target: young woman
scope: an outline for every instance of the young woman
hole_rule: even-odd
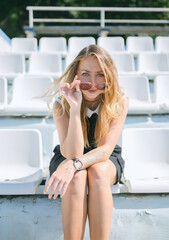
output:
[[[62,200],[62,219],[64,235],[64,240],[82,240],[84,235],[87,213],[89,218],[90,240],[108,240],[110,232],[113,206],[113,202],[111,190],[111,185],[115,184],[120,181],[124,166],[124,161],[121,157],[121,148],[116,144],[121,133],[124,124],[128,109],[128,101],[123,95],[118,83],[118,79],[117,70],[111,58],[104,49],[96,45],[90,45],[82,50],[69,66],[63,76],[52,85],[52,89],[48,91],[49,97],[49,103],[59,92],[60,95],[55,102],[53,108],[53,115],[59,137],[60,144],[55,147],[54,152],[55,154],[50,163],[50,177],[43,193],[49,192],[49,197],[56,199],[59,193]],[[61,82],[59,90],[57,85]]]

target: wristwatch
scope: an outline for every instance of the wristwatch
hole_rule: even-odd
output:
[[[73,161],[73,166],[75,167],[77,171],[83,170],[83,165],[82,161],[78,158],[74,158],[72,159]],[[80,162],[82,166],[79,168],[77,168],[76,163],[79,162]]]

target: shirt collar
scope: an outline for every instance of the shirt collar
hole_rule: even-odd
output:
[[[99,106],[98,104],[98,107],[94,110],[90,110],[92,109],[87,108],[87,117],[89,117],[89,119],[92,115],[93,114],[95,113],[98,114],[100,104]]]

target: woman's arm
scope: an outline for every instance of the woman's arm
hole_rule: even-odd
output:
[[[80,113],[76,113],[70,110],[70,114],[69,119],[67,113],[64,113],[64,115],[58,118],[57,109],[60,108],[60,104],[56,101],[54,104],[53,116],[58,133],[59,137],[61,153],[65,158],[70,159],[75,158],[75,157],[79,158],[83,155],[84,145],[83,135],[82,128],[81,124]]]
[[[101,140],[101,141],[96,149],[94,149],[80,157],[80,159],[83,163],[84,167],[84,169],[89,167],[94,164],[102,161],[106,161],[110,156],[114,149],[119,138],[121,134],[126,117],[128,110],[128,99],[125,99],[124,102],[124,108],[122,113],[118,119],[112,121],[109,131],[105,138]],[[77,162],[77,167],[81,167],[81,163],[79,162]]]

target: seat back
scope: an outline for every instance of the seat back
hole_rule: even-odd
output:
[[[63,37],[42,37],[40,40],[39,44],[39,48],[40,52],[46,52],[51,53],[58,52],[63,53],[61,52],[66,52],[66,39]]]
[[[148,78],[145,76],[119,76],[119,83],[122,88],[122,91],[124,91],[125,95],[129,97],[129,100],[138,101],[142,101],[151,102],[150,93]]]
[[[3,104],[3,106],[7,104],[7,79],[3,77],[0,77],[0,110],[2,106]]]
[[[118,71],[125,72],[131,72],[135,71],[134,60],[133,56],[131,54],[127,53],[113,53],[111,54],[110,54],[116,66]]]
[[[78,53],[84,48],[88,46],[88,45],[95,44],[95,39],[92,37],[70,37],[68,41],[68,52],[73,52]]]
[[[13,38],[11,42],[11,46],[12,52],[20,53],[31,52],[29,53],[36,51],[37,51],[37,39],[35,38]]]
[[[163,104],[167,102],[169,102],[169,76],[157,76],[154,81],[154,90],[155,102]]]
[[[125,178],[130,180],[137,179],[139,180],[144,179],[144,180],[149,179],[154,179],[162,177],[169,177],[169,149],[168,145],[169,139],[169,128],[127,128],[123,130],[122,139],[122,155],[125,160],[125,171],[124,169]]]
[[[147,51],[151,51],[155,50],[153,48],[153,39],[150,37],[149,36],[145,37],[139,37],[129,36],[131,37],[127,37],[126,44],[127,50],[132,53],[139,53]]]
[[[165,52],[163,53],[169,52],[169,37],[167,36],[159,36],[155,38],[155,47],[157,52]]]
[[[169,71],[169,67],[168,58],[167,54],[157,53],[140,53],[138,57],[138,69],[140,72],[153,71],[151,72],[164,71]]]
[[[34,129],[0,129],[0,164],[1,166],[6,165],[14,165],[18,164],[22,165],[26,164],[32,167],[38,167],[42,169],[42,144],[41,135],[39,131]]]
[[[23,56],[24,55],[19,54],[9,53],[1,53],[0,56],[0,72],[1,74],[6,73],[24,73],[25,71],[25,60]]]
[[[46,102],[46,98],[38,98],[38,99],[35,97],[39,97],[43,95],[47,90],[48,85],[52,83],[53,81],[53,79],[49,77],[30,77],[26,76],[28,77],[18,77],[14,79],[13,92],[12,104],[18,103],[22,104],[27,101],[41,101]]]
[[[49,73],[61,72],[61,56],[57,54],[38,53],[37,53],[33,53],[32,55],[31,53],[30,60],[29,69],[29,73],[44,73],[51,72]]]
[[[121,37],[99,37],[97,40],[97,44],[102,47],[109,53],[116,51],[124,51],[125,49],[124,39]]]

